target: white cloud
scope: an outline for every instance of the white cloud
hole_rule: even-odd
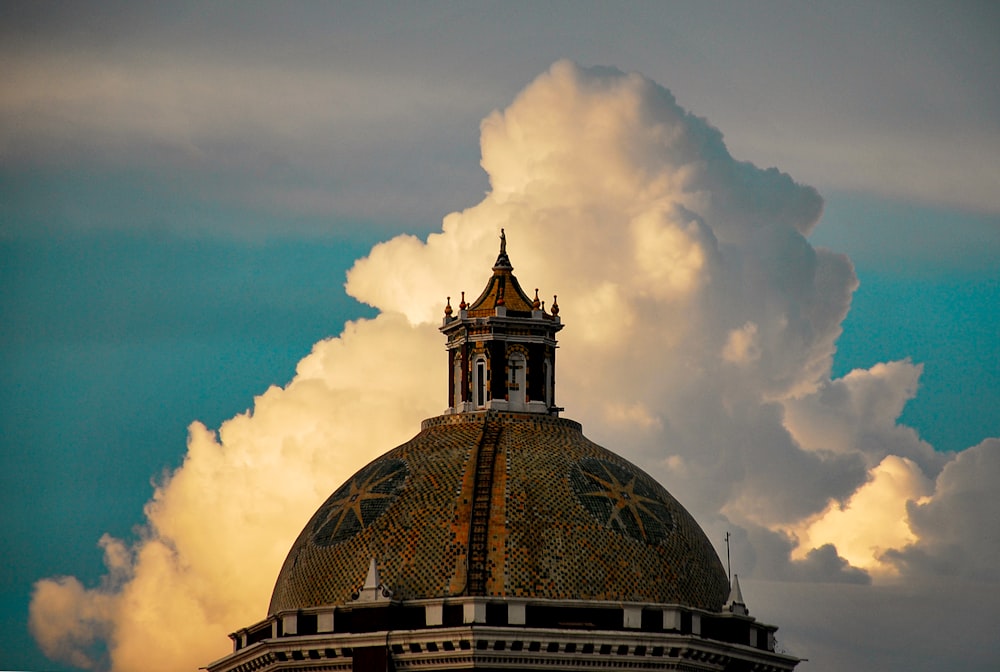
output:
[[[911,428],[897,424],[905,404],[916,395],[923,366],[906,360],[878,364],[867,370],[855,370],[840,379],[826,381],[814,395],[785,401],[785,426],[800,445],[810,451],[836,453],[858,453],[864,455],[871,468],[889,454],[907,457],[917,463],[928,475],[935,476],[949,457],[936,452]]]
[[[191,427],[188,456],[147,506],[148,526],[121,585],[82,591],[71,581],[41,581],[32,613],[37,633],[44,623],[68,622],[67,637],[50,636],[47,650],[66,660],[108,632],[114,670],[151,669],[138,663],[139,651],[155,651],[165,669],[203,664],[226,651],[225,633],[261,618],[283,554],[309,514],[334,487],[362,464],[416,432],[419,420],[445,407],[444,341],[436,331],[446,296],[474,298],[486,281],[503,226],[517,277],[546,298],[557,293],[564,323],[558,366],[559,402],[600,443],[643,464],[718,537],[721,527],[735,527],[744,552],[762,575],[797,581],[867,582],[869,576],[846,560],[908,544],[899,566],[967,544],[969,536],[945,537],[935,531],[941,521],[968,509],[961,498],[972,476],[964,461],[942,470],[930,505],[906,505],[926,491],[938,460],[916,436],[895,424],[903,403],[913,394],[919,370],[900,362],[830,381],[830,360],[857,281],[847,257],[812,247],[804,237],[817,223],[823,203],[816,192],[781,173],[731,159],[717,129],[679,108],[668,91],[641,76],[559,62],[482,123],[482,163],[493,187],[480,204],[445,218],[441,230],[425,241],[404,235],[378,245],[348,273],[347,292],[382,311],[377,319],[349,324],[340,337],[317,344],[286,388],[272,388],[256,399],[253,411],[222,424],[218,438],[197,423]],[[868,525],[859,550],[826,519],[863,520],[886,501],[909,516],[909,536],[892,526]],[[809,550],[793,561],[788,530],[809,530]],[[978,547],[995,562],[996,549],[988,544]],[[995,469],[993,461],[982,456],[982,469]]]
[[[992,438],[957,454],[938,475],[932,496],[907,504],[909,524],[917,538],[909,546],[889,553],[889,559],[906,572],[917,576],[950,575],[968,578],[980,582],[997,582],[996,570],[1000,552],[1000,504],[995,494],[1000,472],[1000,439]]]
[[[29,627],[41,650],[51,659],[64,661],[82,669],[96,669],[106,667],[108,661],[102,643],[115,635],[115,624],[120,621],[118,592],[131,577],[131,560],[129,552],[121,542],[105,534],[99,542],[104,551],[104,561],[108,571],[98,589],[86,589],[76,577],[61,576],[42,580],[36,583],[29,609]]]

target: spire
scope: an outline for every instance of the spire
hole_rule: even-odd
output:
[[[731,590],[725,608],[732,613],[739,615],[750,615],[743,597],[738,579],[738,575],[734,575]]]

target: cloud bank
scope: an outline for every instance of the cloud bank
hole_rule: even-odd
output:
[[[795,585],[854,584],[859,591],[927,575],[984,581],[1000,557],[996,534],[983,534],[1000,516],[1000,504],[981,493],[1000,475],[1000,440],[990,439],[957,455],[942,455],[897,421],[906,401],[916,393],[921,367],[904,360],[830,379],[832,356],[857,280],[846,256],[810,245],[807,237],[822,216],[820,195],[781,172],[733,159],[717,129],[678,106],[669,91],[642,76],[559,61],[521,92],[510,106],[487,117],[481,127],[482,162],[491,188],[479,205],[449,215],[426,241],[403,235],[376,246],[348,273],[347,293],[381,311],[377,318],[349,323],[340,336],[317,343],[286,387],[273,387],[255,400],[253,409],[222,424],[217,434],[198,423],[191,425],[185,463],[155,489],[141,540],[132,544],[103,539],[109,573],[102,585],[87,589],[71,576],[39,580],[31,607],[31,627],[46,655],[82,667],[117,671],[194,669],[228,652],[226,633],[263,618],[271,588],[287,548],[317,505],[354,470],[417,432],[418,422],[446,407],[443,342],[437,331],[446,296],[476,295],[487,279],[503,226],[517,277],[547,298],[557,293],[566,328],[561,334],[558,400],[593,439],[643,465],[683,502],[717,542],[731,529],[739,574]],[[834,635],[790,628],[803,656]],[[816,661],[803,669],[834,669],[838,661]]]

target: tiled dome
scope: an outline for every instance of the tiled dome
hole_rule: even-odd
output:
[[[720,611],[729,591],[727,576],[709,540],[688,512],[656,481],[628,461],[585,438],[578,423],[550,415],[487,410],[446,415],[424,421],[419,435],[371,462],[335,491],[311,518],[292,547],[276,582],[268,615],[289,610],[351,603],[364,583],[371,559],[376,561],[382,583],[397,601],[475,595],[528,599],[593,600],[675,604]]]
[[[485,289],[471,305],[462,293],[456,311],[447,298],[440,330],[446,339],[447,411],[424,422],[416,437],[377,458],[339,487],[316,511],[294,543],[278,576],[266,619],[232,633],[234,653],[206,667],[212,672],[247,672],[269,670],[537,670],[656,669],[792,671],[799,659],[775,651],[775,628],[750,616],[735,580],[732,589],[712,544],[688,512],[656,481],[628,461],[585,438],[579,423],[561,418],[556,399],[556,335],[563,327],[555,295],[548,311],[537,293],[532,301],[515,278],[501,228],[500,251]]]

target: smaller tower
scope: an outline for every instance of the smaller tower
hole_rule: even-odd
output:
[[[448,301],[440,330],[447,336],[448,366],[448,414],[490,410],[557,415],[560,410],[555,404],[555,352],[557,345],[555,335],[562,327],[555,297],[550,312],[546,312],[536,289],[534,299],[530,299],[519,286],[506,250],[506,236],[501,228],[499,255],[493,267],[493,273],[479,297],[470,305],[465,302],[464,292],[456,315]]]

